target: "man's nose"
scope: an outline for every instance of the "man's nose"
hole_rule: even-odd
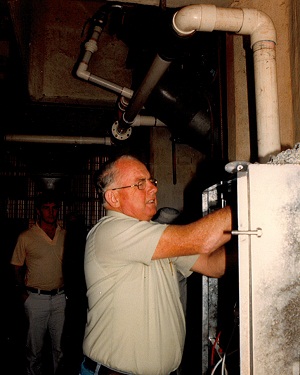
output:
[[[150,190],[154,190],[156,191],[158,190],[157,185],[158,184],[149,180],[147,180],[148,186]]]

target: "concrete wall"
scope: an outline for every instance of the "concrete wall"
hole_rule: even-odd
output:
[[[184,196],[186,188],[195,176],[198,163],[204,159],[204,157],[200,152],[185,144],[176,144],[174,155],[172,152],[172,141],[170,140],[171,134],[167,128],[156,128],[152,130],[151,149],[151,161],[152,159],[151,171],[152,175],[158,180],[158,204],[158,208],[166,206],[175,208],[182,211],[184,206]],[[201,192],[200,190],[198,199],[201,199]],[[161,184],[159,182],[163,180],[163,184]]]
[[[85,50],[84,45],[89,27],[89,21],[98,10],[103,2],[95,1],[58,0],[54,1],[47,0],[42,2],[34,0],[30,5],[31,21],[30,25],[24,25],[24,30],[30,28],[30,47],[27,52],[24,48],[25,60],[29,59],[28,72],[29,79],[28,86],[30,96],[34,102],[63,103],[85,105],[85,104],[98,105],[104,107],[113,107],[117,99],[117,94],[106,89],[101,86],[94,85],[76,76],[76,70]],[[87,71],[97,77],[126,88],[131,87],[131,71],[126,66],[127,46],[115,35],[111,36],[106,29],[101,33],[101,38],[97,44],[97,49],[92,55]],[[13,14],[16,16],[20,6],[15,6]]]

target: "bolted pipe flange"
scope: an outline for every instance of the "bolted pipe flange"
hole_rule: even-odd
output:
[[[128,129],[123,129],[120,127],[119,126],[119,122],[117,121],[116,120],[112,126],[112,133],[115,138],[119,140],[124,140],[128,139],[131,135],[132,131],[132,127],[126,128]]]

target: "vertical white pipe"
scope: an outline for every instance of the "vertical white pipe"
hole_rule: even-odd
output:
[[[264,13],[254,9],[242,8],[218,8],[213,5],[192,5],[183,8],[174,14],[173,21],[173,28],[180,36],[188,35],[198,31],[210,32],[214,30],[233,32],[244,35],[250,35],[252,48],[254,53],[254,72],[255,86],[258,148],[258,155],[259,161],[263,163],[268,161],[271,155],[276,154],[281,151],[278,103],[277,80],[275,52],[276,38],[276,33],[272,20]]]
[[[281,151],[280,136],[277,90],[273,89],[277,87],[277,80],[275,56],[275,51],[272,47],[268,49],[265,47],[268,42],[264,41],[265,49],[261,49],[261,43],[258,42],[253,45],[254,59],[255,89],[256,105],[257,127],[257,136],[259,161],[263,163],[268,162],[271,155],[276,155]]]

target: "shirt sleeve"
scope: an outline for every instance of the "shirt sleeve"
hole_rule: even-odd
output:
[[[191,255],[178,257],[176,258],[172,258],[173,263],[176,265],[178,271],[185,277],[186,277],[190,276],[193,272],[192,270],[191,272],[192,265],[193,266],[199,257],[201,255],[197,254],[194,254],[196,255]]]
[[[11,261],[10,263],[15,266],[23,266],[25,261],[26,254],[25,247],[24,236],[21,234],[20,234],[17,240],[17,242],[12,255]]]
[[[109,217],[105,219],[91,237],[95,238],[88,238],[88,243],[93,240],[97,255],[102,262],[114,263],[119,262],[119,265],[135,262],[140,262],[149,265],[159,240],[167,225],[144,221],[140,221],[133,218],[127,218]],[[109,246],[109,252],[107,250]]]

